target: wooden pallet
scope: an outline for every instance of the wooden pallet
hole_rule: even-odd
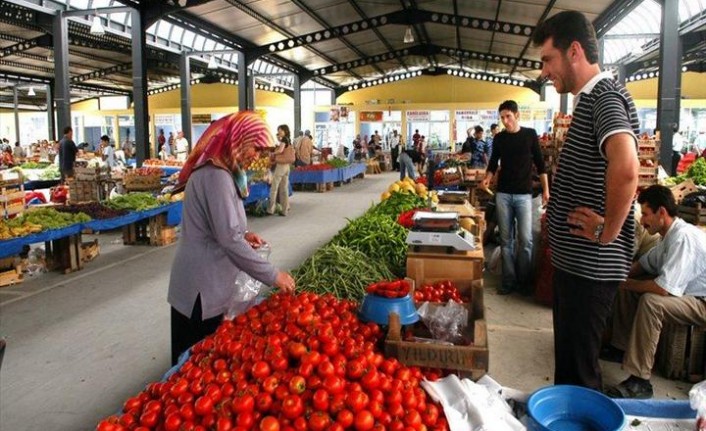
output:
[[[167,218],[167,214],[161,213],[146,219],[140,220],[129,225],[123,227],[123,243],[126,245],[145,245],[162,246],[170,244],[177,240],[175,227],[166,225]]]

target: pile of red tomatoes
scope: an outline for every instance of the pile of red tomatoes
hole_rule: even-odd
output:
[[[446,302],[452,300],[458,303],[468,302],[466,298],[462,298],[461,294],[455,283],[449,280],[445,280],[430,284],[423,284],[420,288],[415,290],[414,295],[414,300],[417,302]]]
[[[204,431],[208,430],[261,431],[448,431],[448,425],[439,405],[432,402],[419,385],[423,373],[417,368],[404,366],[395,359],[385,358],[376,348],[382,334],[378,325],[360,322],[356,316],[357,303],[303,292],[297,296],[278,294],[231,321],[225,321],[214,334],[195,345],[187,362],[165,382],[152,383],[142,392],[126,401],[121,415],[108,417],[98,424],[97,430],[104,431]],[[438,375],[430,372],[426,377],[434,380]]]

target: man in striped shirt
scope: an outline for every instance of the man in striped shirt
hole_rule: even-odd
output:
[[[626,279],[631,263],[634,235],[633,201],[637,185],[639,164],[635,147],[639,123],[631,95],[607,73],[601,73],[598,61],[598,47],[594,27],[580,12],[566,11],[555,15],[540,26],[533,37],[534,44],[541,47],[542,77],[551,80],[559,93],[571,93],[575,95],[573,118],[560,158],[557,173],[553,183],[548,209],[548,222],[552,261],[555,268],[553,309],[555,353],[555,384],[573,384],[602,390],[602,376],[598,360],[602,336],[619,284]]]

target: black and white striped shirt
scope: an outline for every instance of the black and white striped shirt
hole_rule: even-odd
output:
[[[635,140],[639,129],[639,121],[633,101],[626,89],[615,81],[610,73],[604,72],[593,78],[577,95],[579,99],[575,106],[571,125],[560,157],[556,176],[553,182],[548,210],[548,224],[552,261],[555,267],[580,277],[601,281],[621,281],[626,279],[631,264],[634,241],[634,209],[631,210],[616,240],[605,246],[572,234],[567,223],[568,213],[581,206],[590,208],[601,216],[605,216],[605,177],[607,164],[604,143],[609,136],[619,133],[630,133]]]

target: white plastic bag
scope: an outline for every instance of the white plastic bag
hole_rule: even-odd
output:
[[[258,303],[260,299],[270,291],[272,288],[257,280],[253,279],[250,275],[243,271],[241,271],[236,278],[232,295],[228,304],[228,308],[224,316],[225,319],[230,320],[245,312],[250,308]],[[256,250],[261,257],[268,260],[271,252],[269,244],[264,244]]]
[[[696,384],[689,392],[690,404],[693,409],[697,411],[696,427],[696,431],[706,431],[706,380]]]

